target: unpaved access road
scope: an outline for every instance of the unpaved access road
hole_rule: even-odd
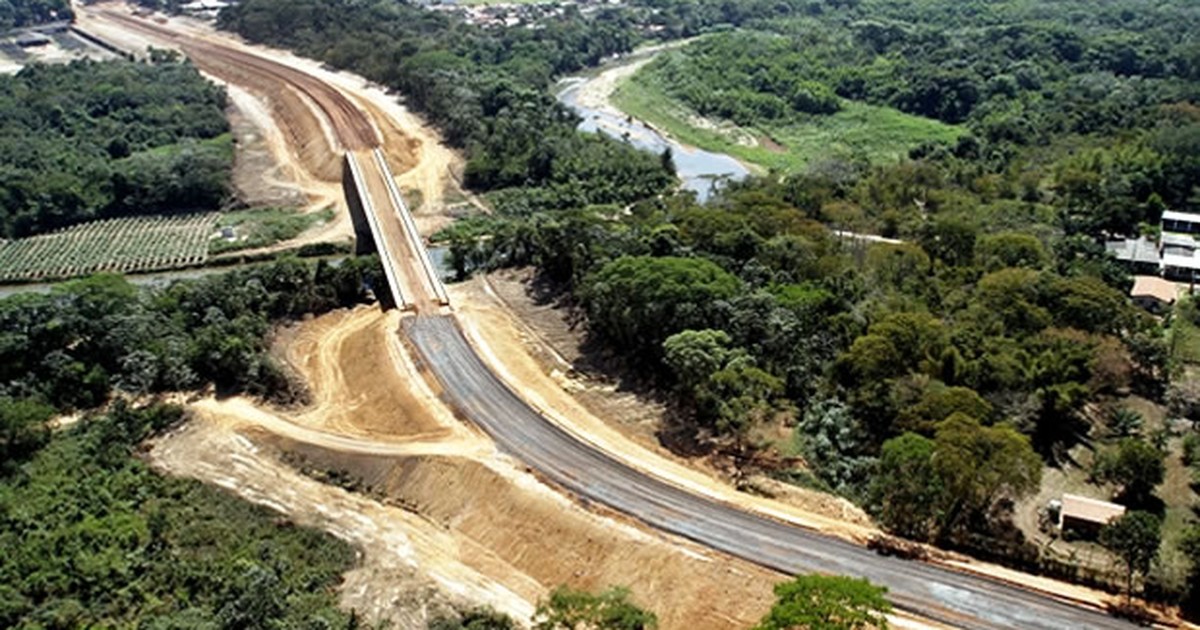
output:
[[[1131,623],[991,579],[958,572],[923,563],[881,556],[860,546],[753,514],[691,493],[644,474],[575,439],[525,403],[487,368],[450,317],[420,317],[403,320],[403,327],[454,406],[496,440],[498,446],[572,492],[631,515],[652,526],[788,574],[813,571],[865,577],[889,588],[889,596],[899,608],[946,624],[969,629],[1019,628],[1056,630],[1064,628],[1133,628]]]

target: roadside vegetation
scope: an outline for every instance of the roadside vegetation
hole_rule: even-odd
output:
[[[895,163],[832,155],[793,174],[732,184],[703,206],[683,195],[642,201],[627,209],[597,205],[517,216],[506,213],[463,221],[442,233],[457,273],[531,264],[585,323],[596,348],[623,367],[623,375],[668,395],[676,403],[664,435],[693,451],[697,443],[751,468],[774,450],[803,455],[803,468],[766,470],[785,479],[806,479],[859,502],[896,534],[1052,575],[1183,603],[1196,587],[1196,560],[1185,543],[1195,532],[1196,487],[1180,481],[1182,443],[1195,432],[1194,377],[1166,323],[1134,307],[1126,297],[1129,274],[1103,251],[1104,239],[1139,233],[1165,209],[1196,210],[1200,126],[1195,103],[1200,94],[1187,35],[1200,17],[1188,2],[1163,3],[1146,12],[1060,1],[1051,8],[1002,1],[983,8],[950,2],[822,4],[822,10],[747,19],[740,31],[703,38],[661,64],[682,63],[672,95],[700,113],[741,125],[773,125],[840,115],[850,102],[889,108],[961,128],[961,135],[914,147]],[[1132,517],[1091,542],[1060,541],[1036,525],[1047,499],[1042,488],[1064,488],[1125,504]],[[876,243],[837,236],[830,228],[882,234],[905,242]],[[653,18],[673,33],[692,35],[706,27],[664,24],[680,6]],[[779,426],[792,432],[791,444],[779,444]],[[703,15],[714,7],[702,1],[691,9]]]
[[[7,0],[0,4],[0,33],[11,28],[25,27],[60,20],[70,20],[73,16],[69,2],[65,0]]]

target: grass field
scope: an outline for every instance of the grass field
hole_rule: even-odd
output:
[[[104,271],[121,272],[142,272],[201,265],[207,261],[209,237],[217,224],[218,213],[201,213],[188,215],[136,217],[102,220],[67,228],[53,233],[15,240],[0,242],[0,282],[19,282],[61,279]]]
[[[219,227],[232,227],[236,236],[233,240],[222,238],[214,239],[210,242],[209,253],[214,255],[224,253],[267,246],[295,238],[312,226],[327,222],[333,219],[332,209],[307,214],[288,209],[276,208],[264,208],[223,213],[220,218]]]
[[[673,99],[642,70],[618,86],[612,97],[613,104],[622,111],[651,124],[683,143],[709,151],[727,153],[743,161],[769,169],[788,171],[802,170],[813,160],[862,157],[875,164],[901,159],[912,148],[926,141],[954,142],[965,130],[961,127],[906,114],[890,108],[879,107],[843,100],[843,110],[830,116],[815,117],[808,122],[763,129],[741,128],[727,123],[697,126],[702,119],[684,105]]]

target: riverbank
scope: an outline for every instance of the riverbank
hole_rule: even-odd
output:
[[[739,180],[756,171],[753,166],[742,162],[730,155],[708,151],[680,141],[661,131],[655,126],[624,113],[611,103],[613,92],[630,77],[662,51],[684,45],[686,40],[642,49],[588,75],[563,79],[556,95],[559,101],[578,114],[583,120],[578,128],[582,131],[603,133],[612,137],[626,140],[638,148],[660,154],[670,149],[683,189],[694,191],[702,202],[722,181]]]
[[[910,149],[925,142],[954,142],[965,129],[891,109],[845,100],[840,112],[767,128],[741,127],[728,121],[707,119],[671,97],[653,75],[643,70],[661,54],[682,47],[693,40],[641,49],[590,76],[569,79],[558,99],[585,117],[584,130],[604,132],[616,138],[628,137],[636,144],[643,141],[658,150],[669,145],[676,156],[681,178],[700,177],[706,182],[723,177],[737,179],[751,173],[761,174],[769,171],[798,172],[817,162],[832,159],[880,164],[904,159]],[[699,164],[683,166],[678,155],[703,154]]]

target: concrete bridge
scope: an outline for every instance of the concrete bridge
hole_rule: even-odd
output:
[[[388,290],[376,290],[377,294],[387,307],[427,314],[436,314],[449,304],[448,294],[421,238],[411,214],[400,193],[383,151],[377,148],[344,153],[343,186],[356,233],[356,254],[379,252]]]

